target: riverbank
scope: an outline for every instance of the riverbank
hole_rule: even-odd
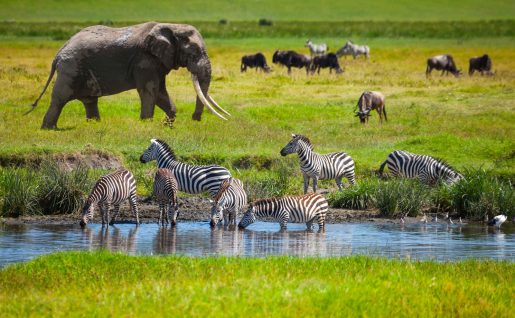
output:
[[[261,317],[285,317],[366,316],[425,317],[450,316],[511,317],[513,302],[515,267],[513,262],[474,260],[441,263],[430,261],[403,261],[359,256],[332,258],[302,258],[280,257],[258,258],[194,257],[169,256],[163,257],[136,257],[106,252],[67,252],[40,257],[30,262],[9,266],[0,271],[0,309],[4,317],[36,316],[140,316],[181,316],[224,317],[230,316]]]

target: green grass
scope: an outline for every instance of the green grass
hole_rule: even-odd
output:
[[[256,21],[261,18],[282,21],[335,21],[358,20],[385,20],[430,21],[453,20],[512,19],[515,14],[515,4],[509,0],[482,1],[478,0],[462,0],[452,1],[438,0],[415,1],[403,0],[399,1],[375,0],[365,2],[320,0],[292,0],[274,1],[270,0],[252,1],[239,0],[209,1],[195,0],[185,1],[173,0],[167,1],[149,0],[144,2],[132,0],[100,0],[93,3],[75,0],[66,1],[50,0],[35,1],[27,0],[1,0],[0,20],[35,21],[98,21],[102,20],[125,21],[157,20],[176,21],[192,20],[213,21],[224,19],[231,21]]]
[[[301,317],[386,317],[434,317],[438,316],[511,317],[513,305],[515,267],[513,263],[479,260],[440,263],[429,261],[417,262],[360,257],[332,258],[291,258],[287,257],[255,258],[193,258],[176,256],[158,257],[135,257],[105,252],[68,252],[41,257],[31,262],[7,267],[0,271],[0,307],[3,317],[38,316],[66,317],[73,316],[133,316],[144,317],[161,316],[234,317],[239,316],[266,317]]]

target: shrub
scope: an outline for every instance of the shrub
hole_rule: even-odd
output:
[[[346,188],[341,191],[336,191],[329,194],[328,199],[330,206],[334,208],[341,208],[363,210],[373,207],[375,193],[377,189],[378,183],[376,180],[369,180],[367,179],[353,186]]]
[[[88,179],[88,175],[89,169],[84,166],[80,166],[72,171],[67,171],[54,162],[47,161],[42,163],[41,170],[42,175],[39,189],[38,190],[38,201],[44,214],[64,213],[67,214],[76,212],[83,206],[85,194],[91,189],[91,184]]]
[[[383,216],[394,217],[402,215],[417,216],[420,212],[424,203],[428,191],[426,189],[418,180],[396,179],[392,179],[378,184],[375,194],[375,205]]]
[[[259,19],[259,23],[258,21],[259,26],[272,26],[273,22],[270,20],[263,18]]]
[[[27,215],[39,213],[39,206],[37,203],[37,178],[33,172],[17,168],[15,169],[2,170],[0,173],[0,190],[3,200],[1,212],[1,215],[5,217],[18,217],[23,215]]]

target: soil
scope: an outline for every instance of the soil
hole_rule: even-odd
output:
[[[372,222],[381,224],[394,223],[401,223],[399,219],[386,218],[380,216],[378,210],[358,210],[336,209],[330,208],[326,218],[326,223],[344,223],[348,222],[365,223]],[[208,199],[193,197],[187,198],[179,198],[180,211],[179,213],[178,222],[185,221],[209,221],[211,204]],[[6,218],[0,219],[0,223],[8,224],[12,225],[27,224],[78,225],[80,218],[79,214],[69,214],[61,215],[47,215],[25,216],[14,218]],[[140,222],[144,224],[157,222],[158,216],[158,209],[157,205],[144,199],[140,199],[138,203]],[[120,213],[116,223],[134,223],[135,219],[131,212],[128,204],[123,204]],[[406,218],[404,223],[420,223],[420,218]],[[92,222],[96,223],[100,221],[100,216],[97,210],[95,210],[95,216]],[[442,216],[438,222],[446,222]]]

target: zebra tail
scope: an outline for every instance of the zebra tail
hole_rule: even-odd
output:
[[[378,173],[380,177],[384,177],[383,175],[384,169],[387,163],[387,160],[385,160],[381,165],[378,171]]]

